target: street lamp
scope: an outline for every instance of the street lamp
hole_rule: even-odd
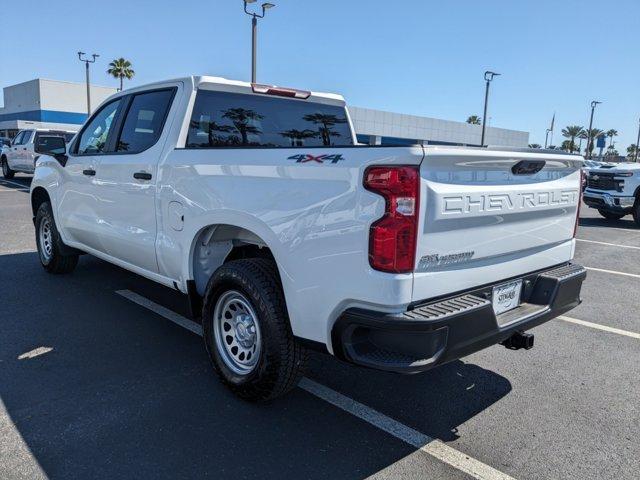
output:
[[[591,112],[590,119],[589,128],[587,132],[587,151],[585,157],[587,159],[591,159],[591,144],[593,140],[591,137],[593,121],[595,107],[603,102],[593,100],[591,103]]]
[[[252,70],[251,79],[252,83],[256,83],[256,66],[257,44],[257,18],[264,18],[266,10],[270,9],[276,6],[275,4],[271,3],[262,3],[261,7],[262,9],[262,14],[255,13],[253,12],[249,12],[247,8],[248,4],[252,4],[256,2],[256,0],[244,0],[244,12],[248,15],[252,17]]]
[[[91,113],[90,94],[90,86],[89,65],[91,63],[95,63],[96,59],[100,55],[96,54],[92,54],[92,59],[90,60],[87,58],[82,58],[86,53],[79,51],[78,56],[79,60],[85,63],[86,71],[86,78],[87,100],[87,107],[88,117]]]
[[[486,80],[486,85],[484,105],[484,112],[482,120],[482,125],[481,146],[484,146],[485,142],[486,125],[488,102],[489,91],[490,83],[494,77],[501,75],[495,72],[490,71],[486,71],[484,74],[485,82]]]

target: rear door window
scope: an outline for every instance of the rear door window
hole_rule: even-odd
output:
[[[20,144],[23,145],[27,144],[30,141],[32,134],[33,131],[29,130],[27,130],[23,132],[23,136]]]
[[[161,134],[176,88],[153,91],[134,95],[131,101],[117,146],[117,152],[138,153],[149,148],[157,142]]]
[[[278,98],[258,95],[200,90],[197,95],[190,123],[186,148],[234,147],[286,147],[343,146],[354,144],[344,107],[335,106],[301,100]]]

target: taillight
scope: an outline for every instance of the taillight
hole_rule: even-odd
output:
[[[578,192],[578,203],[576,213],[576,217],[574,227],[573,238],[576,238],[577,234],[578,225],[579,225],[580,212],[582,200],[582,192],[584,183],[586,180],[586,174],[582,168],[580,171],[580,182]]]
[[[413,271],[415,260],[417,237],[417,223],[419,203],[419,166],[374,166],[367,169],[364,176],[364,184],[365,188],[384,197],[386,202],[385,212],[383,216],[372,224],[370,228],[369,249],[369,262],[372,268],[385,272],[400,273],[405,273]]]

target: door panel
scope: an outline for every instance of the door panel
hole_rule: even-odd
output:
[[[64,170],[60,199],[58,203],[58,223],[61,227],[65,238],[73,242],[79,243],[93,249],[106,253],[105,232],[109,229],[99,214],[98,184],[96,180],[96,174],[102,159],[107,157],[109,141],[121,109],[122,99],[117,99],[107,104],[97,111],[79,135],[73,147]]]
[[[104,233],[107,253],[136,266],[152,272],[158,272],[155,244],[157,231],[155,199],[156,195],[157,165],[163,150],[163,143],[160,139],[168,112],[176,89],[170,88],[138,93],[130,97],[122,123],[121,132],[115,144],[116,153],[103,156],[96,177],[97,193],[98,197],[97,214],[105,226]]]

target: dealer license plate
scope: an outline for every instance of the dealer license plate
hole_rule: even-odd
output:
[[[493,308],[496,315],[509,311],[519,306],[522,287],[522,279],[509,283],[497,286],[493,288]]]

